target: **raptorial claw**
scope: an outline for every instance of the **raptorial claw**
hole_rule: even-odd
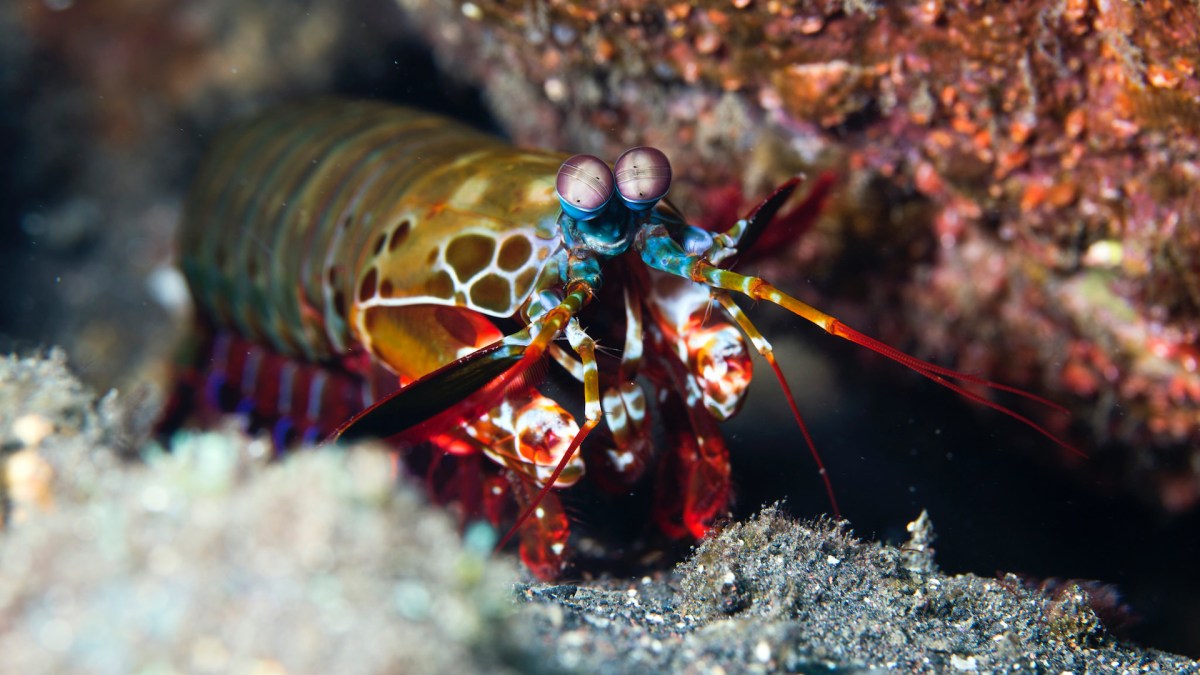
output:
[[[395,391],[349,419],[336,429],[324,442],[348,442],[369,438],[390,438],[402,434],[409,439],[421,439],[438,430],[452,426],[455,420],[475,415],[496,406],[510,392],[534,386],[544,373],[539,367],[539,359],[525,358],[524,349],[516,345],[502,341],[472,353],[437,370],[430,374]]]
[[[532,396],[522,396],[507,400],[480,420],[468,423],[467,430],[480,444],[484,452],[494,460],[540,485],[545,483],[558,465],[571,442],[578,435],[579,427],[573,417],[553,400],[535,392]],[[553,483],[556,488],[565,488],[575,484],[584,475],[585,467],[577,454],[569,460],[566,467]]]
[[[705,408],[716,420],[727,421],[741,409],[752,375],[752,363],[741,335],[733,325],[724,324],[715,326],[699,327],[687,333],[684,339],[687,346],[691,369],[697,378]]]

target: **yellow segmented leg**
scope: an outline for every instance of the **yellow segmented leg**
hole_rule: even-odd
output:
[[[640,304],[633,302],[630,292],[626,290],[626,316],[627,320],[626,343],[618,375],[619,383],[605,390],[600,399],[603,416],[612,433],[620,455],[628,453],[635,439],[641,435],[645,420],[646,408],[645,396],[637,382],[631,379],[638,370],[642,354],[642,321]],[[586,385],[588,369],[584,363],[568,354],[558,345],[550,345],[548,354],[576,380]],[[613,456],[615,466],[628,465],[629,461],[619,456]],[[571,337],[573,319],[568,325],[567,334]]]
[[[750,340],[752,345],[759,354],[770,363],[774,363],[773,348],[769,342],[753,324],[741,309],[727,293],[716,292],[712,295],[725,311],[738,325],[743,332]]]
[[[582,383],[585,378],[585,370],[583,364],[577,359],[572,357],[563,349],[557,345],[551,345],[548,350],[551,357],[576,380]]]
[[[717,267],[702,259],[697,259],[691,270],[691,278],[695,281],[719,288],[739,292],[758,300],[765,300],[782,307],[818,326],[832,334],[845,337],[837,328],[842,325],[836,318],[784,293],[761,278],[744,275]]]
[[[640,471],[629,472],[644,464],[636,455],[644,450],[639,443],[646,420],[646,396],[636,381],[628,379],[636,372],[641,359],[642,343],[641,307],[631,301],[630,294],[626,292],[626,318],[630,319],[626,332],[625,355],[622,360],[622,370],[628,369],[630,375],[622,375],[622,380],[595,399],[590,398],[590,388],[599,386],[599,372],[595,362],[595,343],[583,330],[574,317],[566,326],[566,335],[572,347],[581,356],[577,360],[556,344],[547,348],[552,359],[584,386],[584,421],[604,418],[618,448],[608,451],[614,469],[619,473],[630,473],[629,480],[636,479]]]
[[[645,465],[644,456],[648,442],[644,430],[647,407],[644,393],[635,378],[642,355],[642,321],[640,304],[633,301],[630,291],[625,290],[627,327],[625,347],[618,375],[618,383],[606,389],[599,398],[600,414],[591,406],[585,415],[598,414],[603,418],[611,432],[616,447],[607,451],[608,460],[614,472],[624,484],[632,483],[640,476]],[[575,379],[587,387],[589,368],[585,362],[570,355],[561,347],[551,344],[548,354]],[[567,337],[577,352],[581,348],[594,354],[594,342],[591,348],[586,346],[589,340],[573,318],[568,324]],[[593,355],[591,372],[598,380]]]
[[[531,332],[536,333],[528,346],[526,353],[533,358],[541,358],[554,340],[565,330],[567,324],[592,298],[592,286],[585,281],[572,281],[567,285],[566,294],[559,304],[551,309],[530,325]]]
[[[714,292],[715,299],[747,336],[756,350],[768,363],[775,373],[811,454],[817,466],[833,510],[835,517],[840,517],[840,512],[828,473],[800,413],[788,384],[774,357],[772,346],[727,293]]]
[[[567,339],[580,358],[583,371],[583,377],[585,404],[585,426],[590,428],[598,424],[602,416],[602,410],[599,392],[599,380],[598,369],[595,357],[595,341],[583,331],[576,319],[572,318],[568,323],[566,330]]]
[[[583,441],[599,421],[601,415],[598,387],[598,375],[595,362],[594,341],[588,338],[572,345],[580,356],[586,370],[590,367],[591,373],[585,372],[584,382],[585,392],[585,421],[563,454],[562,459],[535,496],[528,500],[530,506],[524,509],[513,526],[497,544],[497,549],[502,548],[536,512],[574,456]],[[560,303],[532,322],[526,329],[534,334],[525,351],[524,359],[538,360],[544,356],[555,338],[563,332],[578,313],[593,297],[593,285],[584,279],[575,279],[567,283],[565,296]]]

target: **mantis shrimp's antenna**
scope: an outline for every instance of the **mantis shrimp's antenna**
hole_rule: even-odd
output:
[[[716,300],[749,338],[756,350],[770,365],[779,384],[821,477],[835,518],[840,519],[841,515],[830,477],[800,412],[790,387],[774,356],[772,347],[727,293],[719,292],[714,294]]]
[[[971,400],[998,411],[1030,427],[1067,451],[1082,457],[1087,455],[1056,436],[1046,428],[1006,406],[987,399],[966,389],[961,383],[973,384],[1023,397],[1061,412],[1067,412],[1064,408],[1044,398],[1016,388],[957,371],[916,358],[849,327],[836,318],[784,293],[761,278],[743,275],[719,268],[701,258],[695,258],[689,266],[692,279],[711,286],[741,293],[753,299],[771,302],[820,327],[830,334],[860,345],[894,361]]]

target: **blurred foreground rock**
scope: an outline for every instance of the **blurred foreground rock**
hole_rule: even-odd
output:
[[[505,560],[488,560],[493,535],[476,532],[474,548],[463,546],[449,514],[426,506],[415,491],[394,481],[390,456],[367,448],[303,452],[283,462],[268,463],[269,440],[252,440],[234,431],[177,435],[170,453],[147,449],[144,461],[124,461],[106,442],[114,436],[112,396],[99,406],[65,370],[60,352],[49,360],[11,359],[0,364],[0,405],[10,516],[0,543],[0,673],[252,672],[257,673],[508,672],[520,663],[519,643],[511,638],[506,620],[513,612],[509,583],[517,571]]]

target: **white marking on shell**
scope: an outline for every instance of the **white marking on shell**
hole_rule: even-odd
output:
[[[604,392],[602,399],[602,406],[606,413],[607,421],[610,428],[621,428],[627,423],[626,414],[626,408],[622,397],[615,390],[609,389]]]
[[[554,183],[552,179],[534,179],[527,184],[522,198],[525,203],[532,205],[557,202],[557,199],[554,189]]]
[[[633,381],[622,386],[621,393],[624,404],[623,408],[627,411],[634,424],[635,427],[640,427],[645,419],[646,413],[645,398],[644,393],[639,385]]]
[[[447,206],[467,210],[475,209],[486,195],[492,183],[491,179],[483,176],[474,176],[463,182],[447,200]]]
[[[441,248],[437,259],[429,269],[431,275],[443,270],[454,280],[456,295],[461,293],[464,299],[461,303],[452,298],[443,298],[424,295],[401,295],[385,298],[376,293],[365,300],[354,300],[357,308],[364,310],[374,307],[397,307],[421,305],[463,306],[486,315],[506,318],[512,315],[527,298],[515,298],[517,277],[532,267],[540,277],[551,256],[540,257],[533,254],[525,266],[511,272],[500,270],[497,259],[499,249],[498,245],[489,264],[468,279],[458,280],[457,271],[445,262],[445,247]],[[511,290],[508,306],[498,311],[492,308],[486,308],[474,303],[469,292],[471,283],[487,274],[494,274],[508,280]],[[557,250],[562,244],[535,237],[532,228],[517,228],[509,236],[524,236],[534,247],[535,251],[546,250]],[[464,229],[463,234],[474,234],[494,238],[494,232],[479,228]],[[359,337],[366,345],[370,338],[365,336],[365,328],[360,317]]]
[[[609,449],[607,453],[611,460],[614,468],[619,472],[623,473],[629,470],[633,465],[636,459],[635,453],[628,451],[622,451],[614,449]]]

